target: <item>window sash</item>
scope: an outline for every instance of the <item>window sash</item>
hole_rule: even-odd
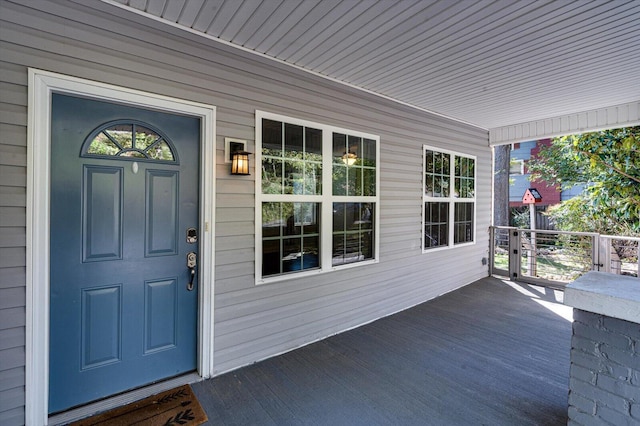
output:
[[[262,160],[261,162],[262,194],[289,194],[322,195],[322,152],[318,152],[322,147],[322,130],[311,127],[291,124],[286,122],[266,119],[263,122],[263,143],[261,147]]]
[[[333,209],[332,256],[332,267],[351,263],[374,259],[375,255],[374,243],[375,239],[374,227],[376,220],[373,203],[333,202]]]
[[[424,214],[425,218],[424,222],[423,247],[429,249],[449,246],[449,216],[450,202],[424,202]]]
[[[473,242],[474,238],[473,232],[474,230],[474,217],[475,203],[467,202],[454,202],[454,220],[453,224],[454,230],[454,239],[453,243],[456,245],[463,243]]]
[[[316,269],[320,267],[319,250],[321,207],[320,203],[270,202],[262,202],[262,276],[278,275],[305,270]]]

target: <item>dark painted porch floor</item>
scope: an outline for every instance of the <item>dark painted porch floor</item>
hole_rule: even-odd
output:
[[[496,278],[486,278],[468,286],[408,310],[274,358],[192,385],[212,425],[566,425],[571,322],[550,310],[554,307],[567,316],[571,310],[557,302],[552,290],[524,285],[508,284]]]

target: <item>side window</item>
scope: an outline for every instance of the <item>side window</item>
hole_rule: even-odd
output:
[[[509,174],[512,175],[520,175],[524,174],[524,160],[520,159],[511,159],[510,162],[510,169]]]
[[[473,243],[475,239],[475,205],[476,179],[475,174],[476,158],[463,154],[425,146],[423,150],[423,162],[424,166],[423,175],[424,188],[423,197],[423,252],[439,248],[446,248],[465,243]]]
[[[257,139],[257,166],[260,170],[256,185],[256,210],[259,215],[256,228],[256,278],[258,283],[309,273],[326,272],[349,265],[377,261],[378,171],[378,137],[315,123],[258,111],[256,117]]]

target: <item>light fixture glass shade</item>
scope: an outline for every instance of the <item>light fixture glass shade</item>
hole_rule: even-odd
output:
[[[231,174],[234,175],[249,175],[249,157],[250,153],[243,151],[237,151],[232,153],[232,157]]]
[[[350,152],[343,154],[342,159],[343,163],[344,163],[349,166],[353,165],[356,162],[357,158],[356,154],[351,152]]]

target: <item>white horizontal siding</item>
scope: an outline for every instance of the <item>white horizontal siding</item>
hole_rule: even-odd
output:
[[[135,17],[133,21],[122,11],[99,1],[76,3],[46,2],[23,5],[2,1],[0,14],[3,101],[0,105],[2,138],[0,145],[0,294],[5,304],[0,304],[0,335],[7,337],[9,347],[0,347],[0,374],[11,375],[15,388],[0,390],[9,396],[0,402],[0,421],[20,411],[24,401],[23,377],[24,355],[25,219],[26,151],[26,84],[27,66],[215,105],[217,109],[217,147],[215,289],[215,371],[223,372],[293,348],[398,311],[486,276],[488,268],[480,263],[489,246],[486,232],[490,219],[490,192],[483,191],[477,205],[477,244],[445,252],[421,254],[422,144],[427,144],[478,156],[478,188],[491,188],[491,159],[486,131],[393,103],[245,53],[233,54],[232,48],[215,45],[195,45],[196,37],[171,28],[159,28],[158,23]],[[255,165],[252,160],[252,176],[231,177],[223,157],[225,135],[248,140],[248,151],[255,152],[254,112],[258,109],[379,135],[381,175],[380,260],[377,264],[261,286],[254,285],[254,187]],[[111,19],[106,11],[112,11],[121,17]]]

